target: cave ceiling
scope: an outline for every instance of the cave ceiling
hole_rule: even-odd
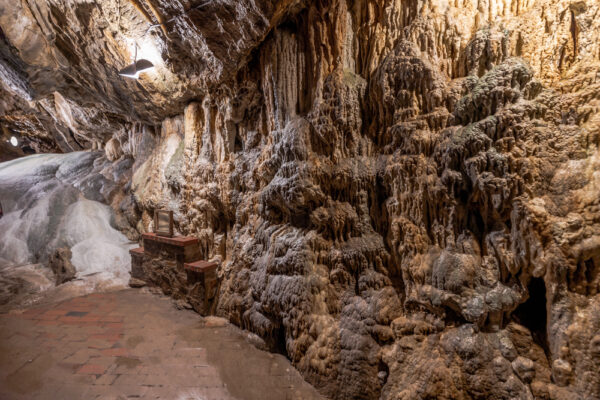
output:
[[[0,5],[0,118],[4,138],[16,133],[34,152],[67,151],[101,147],[117,130],[130,129],[132,124],[157,125],[165,118],[181,112],[186,103],[218,88],[218,84],[231,78],[251,52],[281,19],[299,7],[295,1],[252,1],[114,0],[99,1],[77,0],[31,0],[25,1],[1,0]],[[156,67],[136,80],[119,76],[117,71],[134,61],[137,46],[137,58],[149,59]]]

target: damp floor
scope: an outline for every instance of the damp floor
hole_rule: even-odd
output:
[[[93,294],[35,308],[14,310],[0,315],[0,399],[192,399],[215,400],[228,399],[253,400],[323,399],[316,390],[304,380],[284,356],[260,350],[250,343],[246,333],[220,319],[212,317],[204,318],[191,311],[176,309],[170,299],[141,290],[129,289],[103,294]]]

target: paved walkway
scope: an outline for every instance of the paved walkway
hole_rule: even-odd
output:
[[[245,333],[217,318],[203,318],[192,311],[176,310],[170,299],[144,292],[130,289],[106,294],[94,294],[40,307],[0,314],[0,399],[122,399],[131,398],[154,399],[194,399],[213,400],[228,399],[251,400],[321,399],[314,388],[305,382],[285,357],[258,350],[245,339]]]

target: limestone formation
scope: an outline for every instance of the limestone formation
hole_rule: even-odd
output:
[[[76,274],[76,270],[71,262],[72,252],[68,247],[56,249],[51,255],[50,254],[48,263],[50,268],[54,273],[56,278],[56,285],[59,285],[75,278]]]
[[[192,9],[201,3],[179,0],[84,1],[33,0],[11,8],[12,0],[0,0],[2,88],[8,99],[0,101],[2,128],[22,134],[34,150],[103,147],[108,158],[131,168],[132,180],[121,188],[128,194],[111,203],[125,224],[147,233],[156,207],[174,210],[177,233],[198,237],[202,259],[221,259],[215,313],[261,338],[271,350],[285,353],[307,380],[331,399],[599,399],[600,387],[600,2],[589,0],[425,0],[213,1],[203,8]],[[138,35],[154,23],[162,24],[142,40],[155,47],[159,67],[134,82],[117,77],[116,70],[128,63],[126,37]],[[173,279],[167,293],[188,293],[185,279]],[[31,30],[17,28],[16,20]]]

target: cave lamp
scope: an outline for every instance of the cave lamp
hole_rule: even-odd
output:
[[[125,77],[135,79],[139,78],[140,73],[147,71],[154,68],[154,64],[150,61],[146,59],[137,59],[137,43],[135,46],[135,53],[134,62],[119,71],[119,75]]]

